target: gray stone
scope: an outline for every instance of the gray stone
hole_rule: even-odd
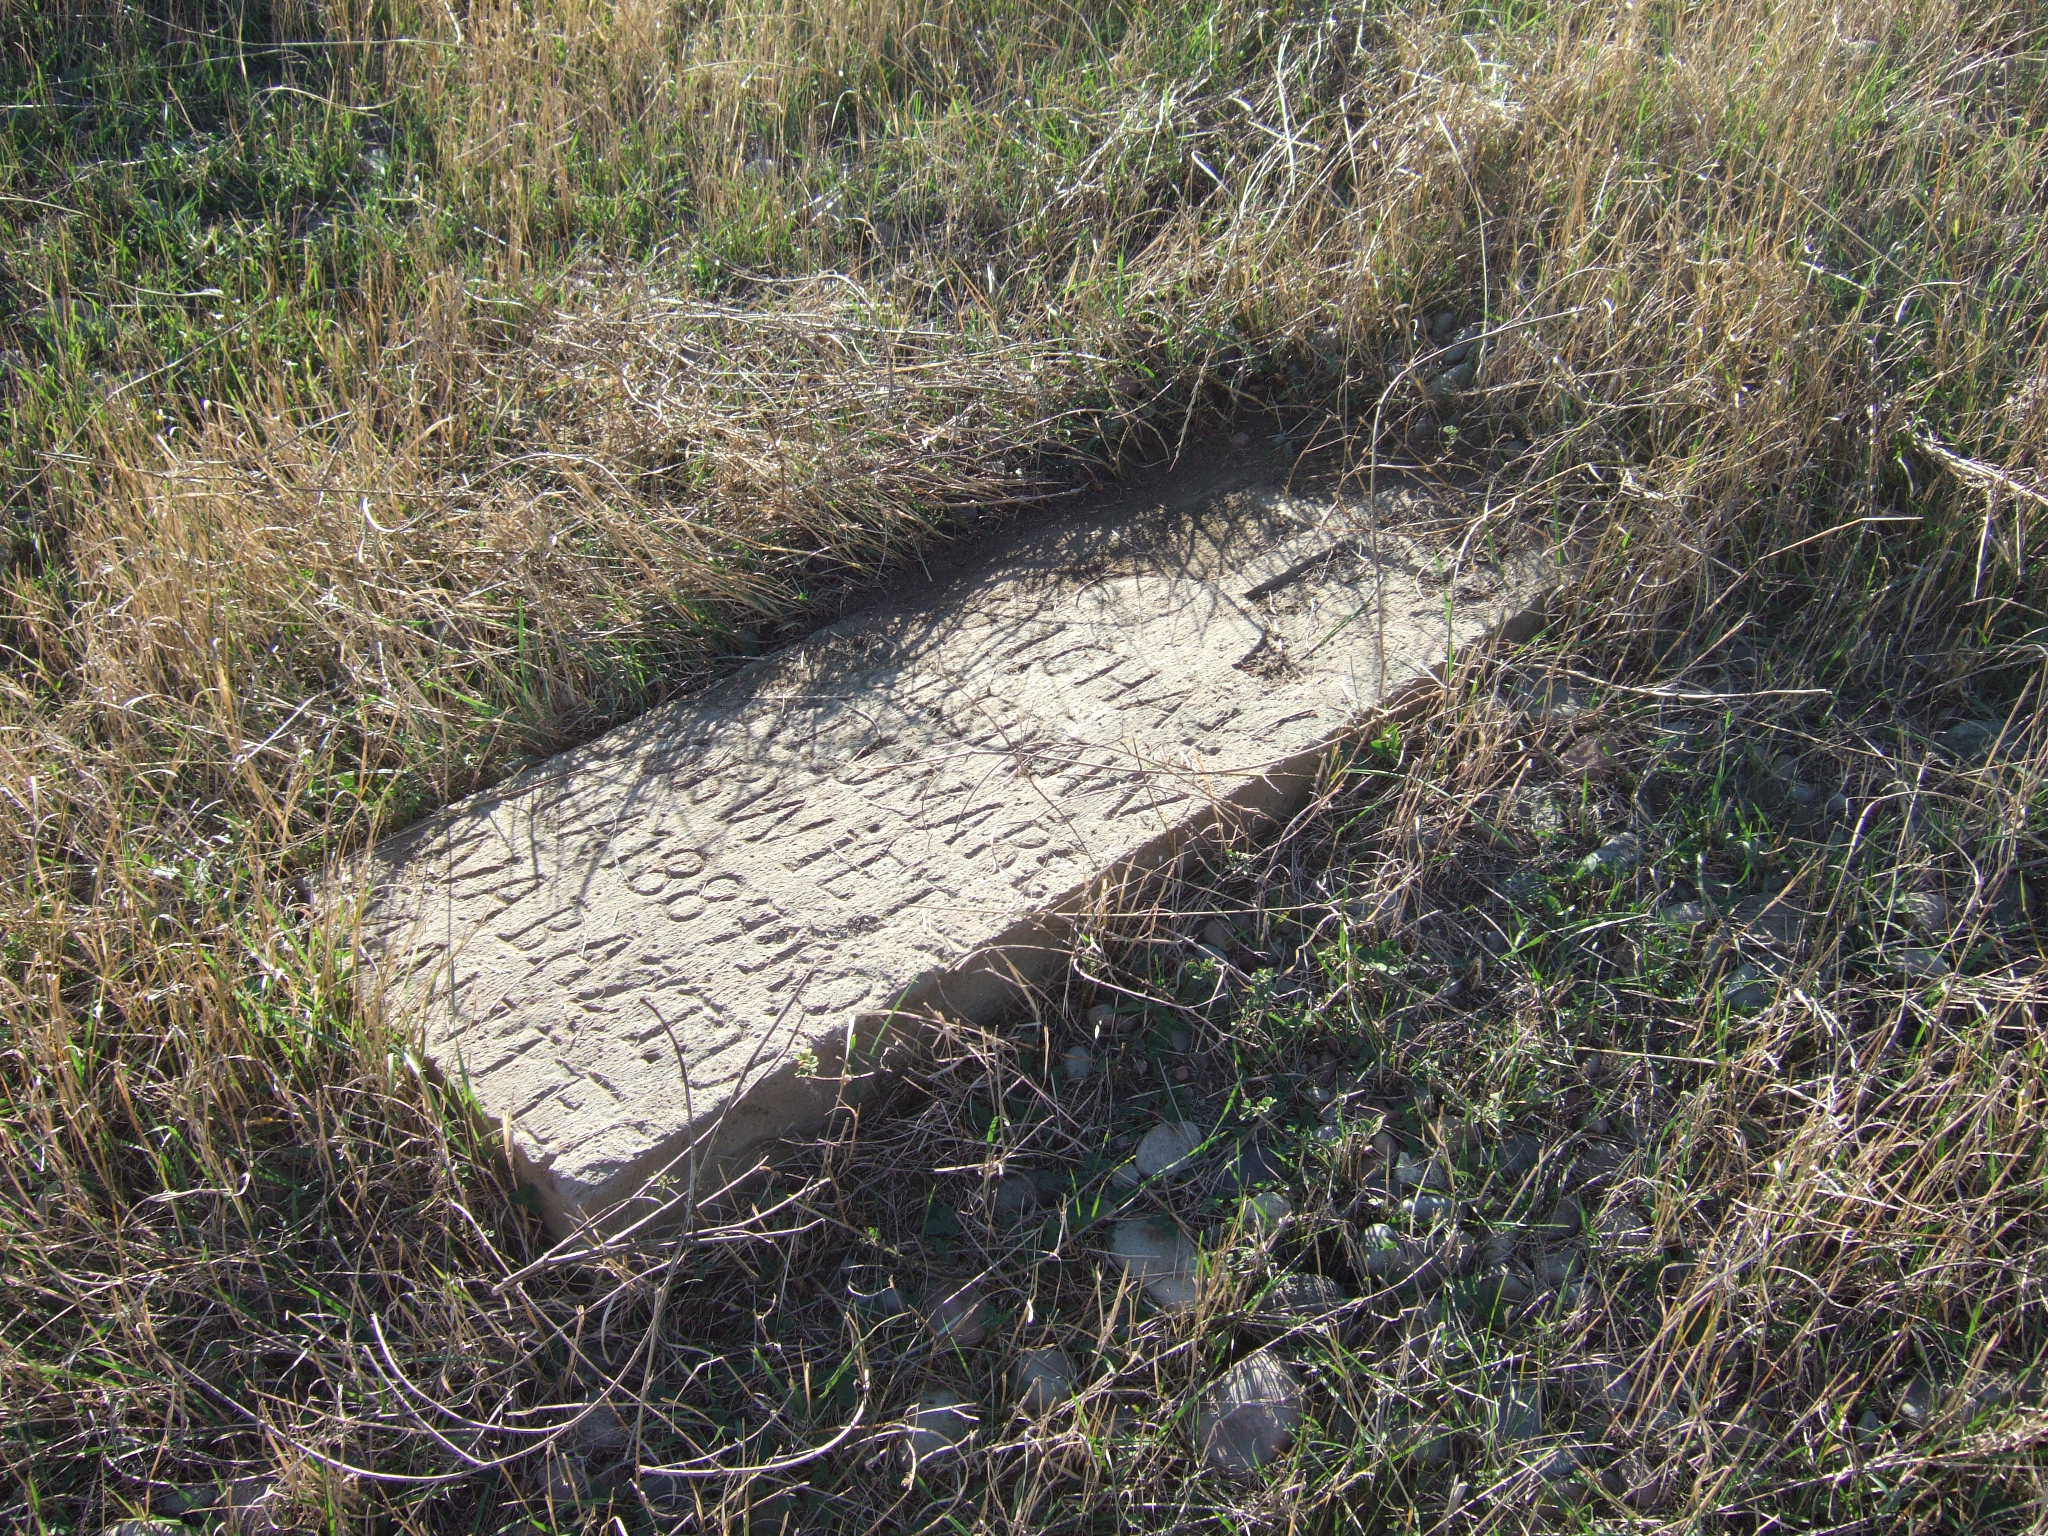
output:
[[[1399,1280],[1413,1265],[1413,1256],[1408,1245],[1392,1226],[1384,1223],[1376,1223],[1363,1228],[1358,1236],[1362,1268],[1370,1278],[1385,1281]]]
[[[1953,910],[1946,897],[1935,890],[1909,890],[1897,893],[1889,907],[1892,915],[1924,936],[1945,937]]]
[[[1302,1417],[1302,1387],[1294,1372],[1276,1356],[1262,1350],[1245,1358],[1226,1372],[1205,1395],[1195,1417],[1196,1446],[1206,1464],[1216,1470],[1241,1476],[1258,1471],[1289,1449]]]
[[[1237,945],[1236,936],[1230,925],[1219,918],[1209,920],[1203,925],[1200,936],[1204,945],[1226,955]]]
[[[421,1024],[431,1059],[506,1128],[516,1161],[555,1230],[662,1219],[785,1136],[813,1133],[841,1103],[910,1059],[947,1018],[991,1022],[1061,963],[1075,917],[1104,888],[1165,864],[1193,842],[1284,814],[1309,794],[1327,750],[1394,695],[1526,612],[1553,578],[1537,550],[1453,559],[1392,530],[1442,513],[1418,491],[1388,492],[1378,504],[1287,492],[1271,471],[1252,466],[1131,492],[1103,507],[1035,519],[813,635],[420,823],[329,884],[340,907],[359,896],[364,979],[394,1017]]]
[[[568,1512],[596,1502],[602,1491],[599,1481],[593,1476],[585,1458],[569,1452],[551,1451],[544,1455],[540,1468],[542,1497],[549,1507],[558,1512]],[[239,1519],[232,1522],[232,1528],[239,1534],[267,1530],[268,1526],[252,1526]]]
[[[1582,871],[1590,875],[1600,874],[1619,875],[1633,869],[1640,860],[1640,841],[1631,833],[1622,833],[1609,838],[1586,856],[1581,864]]]
[[[613,1406],[603,1401],[589,1405],[565,1430],[561,1442],[564,1448],[593,1462],[611,1462],[622,1459],[634,1443],[633,1431]]]
[[[914,1408],[906,1421],[905,1448],[912,1467],[925,1466],[955,1456],[971,1439],[978,1427],[979,1415],[969,1398],[948,1389],[937,1389],[926,1394]]]
[[[1252,1304],[1250,1321],[1257,1327],[1286,1329],[1333,1320],[1349,1305],[1351,1299],[1337,1283],[1323,1275],[1283,1272],[1274,1278]]]
[[[1423,1192],[1401,1202],[1397,1211],[1415,1228],[1424,1228],[1435,1225],[1455,1222],[1459,1215],[1457,1202],[1448,1196]]]
[[[1932,980],[1947,976],[1953,968],[1939,949],[1909,946],[1892,949],[1889,953],[1894,969],[1909,980]]]
[[[1280,1230],[1293,1215],[1293,1205],[1284,1194],[1272,1189],[1248,1196],[1239,1204],[1238,1221],[1240,1231],[1262,1238],[1269,1238]]]
[[[1538,1438],[1543,1432],[1543,1396],[1540,1383],[1528,1378],[1502,1379],[1496,1384],[1490,1416],[1492,1430],[1498,1442],[1507,1449]]]
[[[1220,1182],[1233,1193],[1246,1193],[1267,1185],[1284,1182],[1288,1172],[1256,1141],[1246,1140],[1240,1144],[1236,1154],[1223,1171]]]
[[[1746,944],[1789,955],[1797,953],[1803,946],[1813,915],[1773,899],[1755,898],[1739,902],[1731,914]]]
[[[1762,966],[1745,960],[1734,968],[1723,983],[1722,998],[1727,1007],[1741,1013],[1755,1013],[1767,1006],[1775,992],[1775,980]]]
[[[1640,1514],[1654,1514],[1667,1510],[1677,1499],[1681,1485],[1680,1464],[1655,1459],[1642,1448],[1629,1451],[1602,1471],[1600,1479],[1603,1487]]]
[[[1454,1459],[1457,1448],[1457,1436],[1445,1431],[1420,1428],[1411,1433],[1397,1449],[1403,1452],[1410,1467],[1419,1471],[1435,1471],[1448,1467]]]
[[[1584,1228],[1584,1210],[1581,1201],[1574,1195],[1567,1193],[1559,1196],[1552,1206],[1546,1218],[1545,1226],[1552,1235],[1565,1237],[1578,1236]]]
[[[1510,1137],[1502,1142],[1496,1154],[1496,1164],[1502,1178],[1517,1184],[1538,1167],[1542,1157],[1542,1144],[1536,1136],[1524,1133]]]
[[[1094,1076],[1097,1064],[1094,1054],[1086,1045],[1077,1043],[1066,1048],[1061,1060],[1061,1073],[1067,1081],[1076,1085],[1084,1083]]]
[[[1442,397],[1471,388],[1477,379],[1478,365],[1476,360],[1469,357],[1438,374],[1430,381],[1431,394]]]
[[[1610,1205],[1601,1212],[1594,1224],[1594,1235],[1604,1250],[1624,1258],[1642,1258],[1655,1253],[1658,1247],[1654,1231],[1639,1213],[1622,1205]]]
[[[984,1341],[988,1334],[989,1306],[978,1282],[971,1281],[940,1296],[931,1306],[927,1319],[934,1337],[943,1347],[971,1347]]]
[[[990,1207],[993,1215],[1001,1222],[1016,1224],[1027,1220],[1043,1207],[1048,1197],[1049,1180],[1035,1171],[1025,1170],[1006,1174],[997,1184],[991,1197]]]
[[[1579,1262],[1576,1255],[1564,1250],[1554,1250],[1540,1255],[1536,1262],[1535,1270],[1537,1282],[1549,1291],[1560,1291],[1571,1283],[1577,1273]]]
[[[1192,1239],[1180,1227],[1159,1218],[1120,1220],[1111,1231],[1110,1254],[1163,1311],[1181,1311],[1192,1307],[1200,1296],[1200,1254]]]
[[[1399,1159],[1396,1168],[1396,1179],[1402,1189],[1416,1189],[1433,1193],[1446,1193],[1452,1188],[1451,1174],[1441,1159],[1420,1155],[1403,1154]]]
[[[1936,740],[1948,755],[1965,764],[1976,765],[1987,759],[2001,732],[1999,721],[1986,719],[1957,720],[1937,735]]]
[[[890,1275],[873,1265],[849,1265],[844,1273],[849,1301],[855,1311],[872,1320],[880,1320],[903,1315],[908,1309],[908,1303]]]
[[[1155,1126],[1140,1140],[1133,1158],[1139,1175],[1148,1178],[1187,1172],[1208,1137],[1199,1127],[1186,1122],[1171,1122]]]
[[[219,1497],[210,1512],[222,1517],[226,1530],[237,1536],[280,1536],[300,1528],[282,1488],[274,1480],[259,1476],[248,1476],[232,1480],[219,1490]],[[551,1455],[550,1463],[574,1462],[577,1472],[581,1472],[580,1460]]]
[[[1516,1306],[1528,1301],[1534,1295],[1534,1287],[1519,1266],[1503,1263],[1487,1268],[1472,1281],[1472,1301],[1481,1313],[1493,1312],[1502,1308]]]
[[[1064,1349],[1056,1345],[1046,1345],[1024,1350],[1018,1356],[1013,1369],[1013,1382],[1019,1407],[1031,1414],[1042,1414],[1071,1401],[1075,1395],[1077,1377],[1073,1361]]]

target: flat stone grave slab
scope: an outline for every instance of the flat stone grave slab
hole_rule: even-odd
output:
[[[1362,495],[1289,490],[1272,470],[1190,475],[1004,532],[835,624],[436,815],[378,848],[359,872],[362,943],[387,1005],[422,1025],[429,1056],[499,1122],[552,1227],[616,1230],[703,1192],[774,1138],[815,1130],[864,1077],[897,1061],[940,1016],[990,1022],[1057,963],[1071,917],[1110,883],[1159,866],[1194,838],[1288,810],[1306,797],[1326,751],[1393,694],[1530,610],[1552,578],[1541,552],[1440,548],[1401,533],[1460,510],[1413,489]]]

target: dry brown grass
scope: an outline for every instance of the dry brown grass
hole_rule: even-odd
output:
[[[1342,1456],[1251,1494],[1192,1484],[1168,1417],[1208,1361],[1172,1330],[1114,1334],[1136,1450],[1048,1461],[1013,1439],[950,1491],[905,1484],[883,1428],[929,1367],[848,1333],[830,1286],[855,1230],[910,1231],[896,1150],[944,1144],[904,1130],[819,1153],[834,1182],[646,1264],[540,1261],[491,1148],[380,1022],[361,1017],[295,883],[316,861],[684,684],[709,650],[762,642],[805,607],[978,516],[1238,423],[1376,464],[1484,475],[1500,512],[1576,530],[1590,574],[1536,659],[1613,683],[1615,751],[1655,759],[1661,687],[1699,690],[1728,751],[1825,755],[1868,808],[1848,845],[1790,837],[1774,872],[1823,917],[1796,978],[1736,1028],[1703,982],[1525,965],[1464,1027],[1462,1096],[1551,1040],[1582,982],[1707,1065],[1660,1086],[1668,1125],[1640,1197],[1693,1262],[1662,1311],[1590,1308],[1555,1325],[1562,1362],[1648,1349],[1682,1397],[1684,1491],[1670,1511],[1596,1517],[1734,1528],[2023,1525],[2038,1518],[2038,1420],[1934,1410],[1930,1435],[1866,1441],[1829,1416],[1921,1371],[1956,1389],[2040,1357],[2038,909],[1997,907],[2039,873],[2042,463],[2048,430],[2043,17],[2029,4],[1387,5],[1355,10],[886,4],[474,4],[0,8],[10,118],[0,192],[15,227],[0,293],[10,553],[0,580],[0,1136],[0,1456],[10,1525],[75,1530],[236,1477],[280,1478],[295,1521],[340,1529],[500,1529],[544,1516],[548,1446],[605,1367],[671,1419],[647,1445],[728,1466],[833,1445],[801,1472],[830,1495],[816,1517],[874,1528],[1176,1526],[1560,1522],[1507,1485],[1402,1480]],[[1406,893],[1377,942],[1402,940],[1485,796],[1547,750],[1472,693],[1408,747],[1388,788],[1284,848],[1330,890],[1240,880],[1233,899],[1271,909]],[[1885,893],[1932,882],[1951,902],[1954,977],[1929,990],[1850,964]],[[1418,318],[1444,307],[1497,333],[1469,389],[1435,395]],[[692,1521],[726,1525],[790,1472],[672,1479]],[[1960,717],[2007,725],[1984,764],[1928,753],[1914,735]],[[1110,1315],[1086,1268],[1063,1267],[1062,1317]],[[1365,1362],[1328,1366],[1333,1402],[1399,1355],[1378,1334]],[[1452,879],[1437,918],[1478,932],[1483,896]],[[987,1165],[986,1129],[952,1119],[960,1167]],[[965,1080],[1020,1069],[981,1049],[943,1070]],[[1740,650],[1750,674],[1703,690],[1688,681]]]

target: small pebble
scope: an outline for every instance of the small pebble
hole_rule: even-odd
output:
[[[1267,1190],[1247,1196],[1239,1205],[1239,1226],[1243,1232],[1267,1238],[1280,1230],[1293,1214],[1292,1204],[1284,1194],[1276,1190]]]
[[[1641,1258],[1657,1251],[1655,1233],[1638,1213],[1624,1206],[1612,1205],[1602,1211],[1595,1222],[1595,1235],[1603,1249],[1625,1258]]]
[[[1433,1193],[1448,1193],[1452,1188],[1452,1176],[1449,1168],[1443,1159],[1434,1157],[1423,1160],[1414,1185],[1422,1191]]]
[[[1998,723],[1988,720],[1958,720],[1938,734],[1935,741],[1954,759],[1969,766],[1980,763],[1989,755],[2000,734]]]
[[[1588,875],[1606,874],[1619,875],[1634,868],[1640,857],[1640,843],[1633,834],[1621,833],[1604,842],[1587,855],[1581,863],[1581,870]]]
[[[1157,1219],[1136,1219],[1117,1222],[1111,1233],[1111,1256],[1139,1283],[1149,1298],[1164,1311],[1179,1311],[1192,1307],[1200,1296],[1199,1252],[1192,1240],[1176,1225]]]
[[[1029,1171],[1018,1171],[1004,1176],[997,1184],[991,1198],[991,1210],[998,1219],[1007,1223],[1021,1222],[1041,1208],[1046,1198],[1044,1182],[1039,1175]]]
[[[1117,1033],[1123,1028],[1124,1023],[1113,1007],[1107,1004],[1098,1004],[1088,1010],[1086,1020],[1091,1029],[1098,1035]]]
[[[1402,1201],[1398,1209],[1413,1227],[1424,1227],[1456,1220],[1458,1204],[1448,1196],[1425,1192]]]
[[[1576,1256],[1566,1251],[1551,1251],[1540,1256],[1536,1263],[1536,1279],[1541,1286],[1552,1291],[1560,1290],[1572,1281],[1578,1268],[1578,1261]]]
[[[1405,1447],[1408,1463],[1418,1470],[1433,1471],[1449,1466],[1456,1452],[1456,1436],[1450,1433],[1425,1430],[1416,1431]]]
[[[1518,1305],[1529,1300],[1534,1295],[1534,1288],[1529,1279],[1518,1267],[1510,1264],[1500,1264],[1478,1276],[1474,1291],[1483,1308],[1490,1310],[1500,1307]]]
[[[1497,1166],[1502,1176],[1510,1181],[1519,1182],[1538,1167],[1542,1154],[1542,1146],[1539,1138],[1529,1134],[1519,1134],[1509,1138],[1502,1143],[1496,1155]]]
[[[1584,1222],[1583,1206],[1576,1196],[1568,1193],[1559,1197],[1552,1206],[1546,1218],[1545,1225],[1552,1234],[1565,1237],[1577,1236],[1583,1230]]]
[[[1377,1223],[1360,1230],[1359,1245],[1362,1252],[1362,1265],[1368,1277],[1389,1282],[1401,1278],[1413,1267],[1413,1255],[1409,1246],[1390,1224]]]
[[[1898,1417],[1912,1427],[1923,1427],[1933,1416],[1935,1397],[1933,1383],[1923,1376],[1916,1376],[1910,1380],[1901,1392],[1897,1407]]]
[[[1239,1144],[1238,1151],[1222,1173],[1222,1181],[1232,1192],[1243,1193],[1284,1181],[1286,1173],[1257,1141],[1247,1140]]]
[[[1245,1358],[1224,1374],[1205,1396],[1195,1418],[1196,1445],[1205,1462],[1215,1470],[1238,1475],[1256,1472],[1284,1453],[1291,1445],[1302,1416],[1302,1387],[1294,1372],[1276,1356],[1262,1350]]]
[[[564,1448],[593,1461],[611,1461],[620,1458],[630,1449],[633,1439],[632,1430],[609,1403],[592,1404],[565,1432],[562,1439]]]
[[[1768,1005],[1775,991],[1774,981],[1761,967],[1749,960],[1736,965],[1723,985],[1722,996],[1725,1005],[1739,1013],[1749,1014],[1758,1012]]]
[[[939,1298],[930,1308],[929,1323],[934,1337],[943,1347],[973,1347],[986,1339],[989,1325],[989,1307],[978,1283],[970,1281]]]
[[[848,1266],[846,1281],[850,1303],[857,1312],[872,1319],[880,1319],[902,1315],[909,1308],[902,1293],[887,1273],[872,1265]]]
[[[558,1511],[567,1511],[593,1502],[600,1491],[581,1458],[575,1455],[551,1452],[544,1457],[541,1492],[546,1503]],[[239,1533],[253,1533],[272,1529],[270,1522],[256,1523],[253,1518],[258,1507],[235,1505],[231,1511],[229,1529]]]
[[[1094,1053],[1086,1046],[1078,1043],[1069,1047],[1063,1054],[1061,1061],[1061,1070],[1067,1081],[1076,1085],[1087,1082],[1095,1074],[1097,1062]]]
[[[1013,1378],[1018,1406],[1030,1414],[1042,1414],[1072,1400],[1075,1394],[1076,1373],[1072,1359],[1063,1348],[1055,1344],[1022,1350],[1015,1363]]]
[[[1679,1490],[1678,1472],[1669,1464],[1653,1464],[1645,1450],[1637,1449],[1630,1451],[1604,1469],[1600,1475],[1602,1486],[1638,1513],[1652,1515],[1668,1509],[1676,1500]]]
[[[913,1468],[955,1455],[970,1439],[978,1426],[978,1415],[967,1397],[949,1390],[939,1389],[927,1394],[913,1410],[907,1421],[904,1445]]]
[[[1928,890],[1911,890],[1897,894],[1891,905],[1892,916],[1927,935],[1943,935],[1948,927],[1951,910],[1950,904],[1941,893]]]
[[[1186,1122],[1168,1122],[1153,1127],[1139,1142],[1134,1159],[1139,1175],[1149,1178],[1169,1175],[1185,1171],[1193,1162],[1206,1140],[1206,1134],[1198,1127]]]
[[[1926,980],[1937,979],[1951,974],[1952,966],[1938,949],[1923,947],[1907,947],[1893,950],[1889,954],[1893,965],[1898,973],[1911,980]]]
[[[1472,387],[1476,381],[1478,366],[1476,359],[1468,357],[1433,377],[1429,385],[1430,392],[1440,398]]]
[[[1236,946],[1236,936],[1231,926],[1220,918],[1211,918],[1200,929],[1200,938],[1206,946],[1226,954]]]
[[[1492,1416],[1492,1428],[1498,1440],[1508,1448],[1537,1438],[1543,1433],[1543,1402],[1540,1383],[1525,1379],[1503,1380],[1497,1388]]]
[[[1351,1300],[1335,1282],[1322,1275],[1282,1271],[1259,1296],[1252,1307],[1253,1320],[1270,1327],[1288,1328],[1332,1319],[1348,1305]]]

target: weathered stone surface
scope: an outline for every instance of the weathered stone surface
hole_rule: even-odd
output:
[[[1343,496],[1290,494],[1246,471],[1232,486],[1175,481],[1114,505],[1037,522],[774,655],[434,817],[380,848],[363,873],[363,947],[390,1000],[422,1020],[429,1053],[497,1118],[558,1230],[595,1218],[614,1230],[670,1198],[688,1198],[772,1138],[813,1128],[868,1075],[894,1062],[935,1015],[989,1019],[1056,960],[1066,921],[1108,882],[1161,865],[1191,838],[1288,809],[1307,789],[1322,752],[1389,696],[1531,607],[1548,578],[1540,557],[1456,558],[1390,532],[1432,510],[1417,492],[1383,493],[1376,508]]]

